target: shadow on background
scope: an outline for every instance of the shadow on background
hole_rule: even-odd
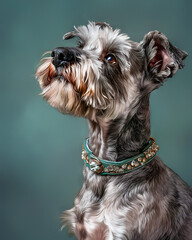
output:
[[[159,154],[166,164],[179,174],[188,184],[192,185],[191,171],[192,167],[191,155],[192,139],[192,116],[191,105],[192,101],[191,60],[192,19],[191,14],[192,3],[188,1],[163,0],[159,1],[130,1],[116,0],[96,1],[88,0],[80,1],[76,0],[34,1],[9,1],[1,1],[0,23],[1,27],[1,64],[1,86],[0,91],[1,101],[1,139],[0,152],[1,156],[0,167],[2,212],[1,235],[3,240],[44,240],[75,239],[67,236],[67,231],[60,232],[60,221],[59,217],[62,211],[73,207],[73,201],[82,183],[82,170],[83,164],[80,158],[83,139],[88,135],[88,130],[86,120],[62,115],[52,108],[39,96],[40,90],[34,75],[38,63],[43,53],[58,46],[75,45],[75,40],[63,42],[62,37],[64,33],[72,30],[73,25],[87,24],[88,20],[95,21],[105,21],[129,34],[132,40],[140,41],[147,32],[157,29],[163,32],[173,44],[189,53],[184,70],[180,71],[161,88],[151,95],[152,135],[160,146]]]

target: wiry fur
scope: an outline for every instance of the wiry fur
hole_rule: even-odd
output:
[[[183,61],[187,54],[172,45],[162,33],[155,31],[148,33],[140,43],[132,42],[127,35],[123,34],[118,30],[113,30],[107,23],[89,23],[88,26],[80,26],[73,31],[64,35],[64,39],[69,39],[76,36],[81,40],[76,48],[66,50],[75,53],[75,61],[56,68],[52,63],[53,57],[44,58],[36,74],[43,90],[42,95],[50,104],[61,112],[87,118],[89,122],[90,133],[89,140],[90,147],[94,154],[101,158],[113,161],[120,161],[140,153],[150,138],[150,122],[149,95],[155,89],[161,86],[166,79],[173,76],[177,70],[183,68]],[[81,240],[110,240],[114,239],[121,240],[190,240],[192,235],[192,189],[184,182],[156,156],[151,162],[141,168],[124,175],[114,176],[99,176],[84,166],[84,184],[74,202],[74,207],[63,214],[63,226],[68,225],[69,229]],[[109,54],[113,54],[117,60],[115,64],[109,63],[105,57]]]

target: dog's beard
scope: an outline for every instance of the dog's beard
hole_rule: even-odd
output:
[[[93,111],[103,113],[108,109],[112,107],[115,94],[114,90],[105,77],[100,75],[101,67],[96,67],[92,60],[85,58],[81,57],[81,62],[72,64],[65,67],[60,67],[56,69],[52,63],[52,57],[46,57],[41,60],[41,64],[37,70],[36,75],[38,79],[42,91],[41,95],[49,102],[51,106],[58,109],[61,113],[69,113],[78,116],[90,117],[90,114],[93,115]]]

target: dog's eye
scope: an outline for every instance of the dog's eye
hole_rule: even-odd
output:
[[[114,55],[110,54],[109,54],[105,56],[105,60],[109,63],[114,64],[116,63],[116,59]]]

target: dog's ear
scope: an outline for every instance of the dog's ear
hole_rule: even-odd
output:
[[[182,69],[184,66],[183,60],[187,57],[188,54],[186,52],[179,49],[175,47],[170,43],[165,35],[158,31],[152,31],[145,35],[143,40],[140,44],[144,51],[146,78],[149,82],[149,79],[153,81],[154,85],[155,83],[154,89],[158,87],[158,85],[161,85],[167,78],[172,77],[174,73],[175,74],[178,69]],[[149,83],[148,81],[147,86]]]

